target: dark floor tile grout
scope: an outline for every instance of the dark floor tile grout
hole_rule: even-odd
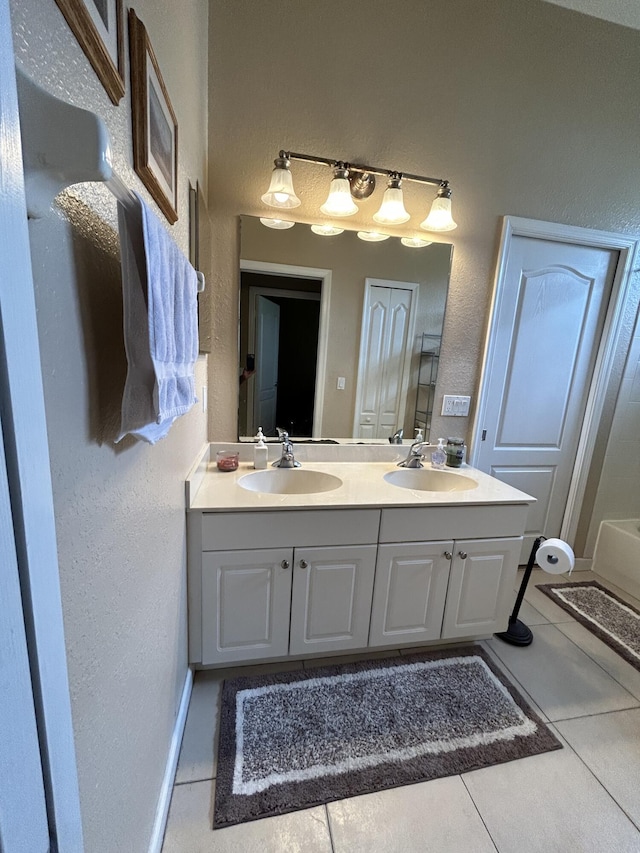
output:
[[[332,853],[336,853],[336,850],[331,827],[331,821],[328,807],[328,803],[325,803],[324,805],[326,821],[327,821],[327,825],[331,847]]]
[[[536,706],[532,709],[541,717],[542,721],[546,723],[550,722],[548,715],[544,712],[530,692],[512,671],[508,665],[492,647],[488,646],[486,650],[488,654],[492,655],[495,660],[513,682],[513,686],[519,690],[523,694],[523,698],[531,705]]]
[[[621,804],[617,800],[612,793],[583,758],[577,750],[561,732],[552,724],[556,734],[564,740],[563,748],[569,748],[588,772],[609,797],[618,808],[627,818],[634,827],[640,832],[640,825],[632,818]],[[602,716],[600,715],[589,715],[592,716]]]
[[[495,849],[499,853],[500,853],[499,849],[488,827],[478,806],[473,797],[471,792],[466,784],[464,777],[465,773],[459,776],[459,777],[468,794],[479,817],[484,826],[489,838]]]
[[[201,778],[191,779],[179,781],[175,781],[173,787],[178,787],[184,785],[193,784],[201,782],[211,781],[215,781],[216,776],[209,776]]]
[[[580,650],[607,675],[637,703],[640,706],[640,700],[631,693],[615,676],[590,654],[588,650],[584,648],[568,635],[563,635]],[[593,632],[589,632],[605,648],[617,654],[617,652],[597,637]],[[589,631],[588,628],[575,620],[579,625]],[[623,662],[628,663],[620,655],[619,657]],[[627,664],[634,669],[631,663]]]
[[[638,704],[624,708],[612,709],[595,713],[584,714],[577,716],[559,718],[550,722],[554,725],[559,723],[570,722],[577,720],[586,719],[605,716],[614,714],[625,713],[629,711],[640,711],[640,701]]]

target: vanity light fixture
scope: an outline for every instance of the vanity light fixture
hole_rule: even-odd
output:
[[[458,227],[451,215],[451,189],[447,180],[406,173],[312,155],[281,150],[275,161],[275,166],[268,191],[262,197],[262,201],[271,207],[289,209],[296,207],[301,203],[294,191],[290,168],[291,159],[329,166],[334,171],[327,199],[320,209],[325,214],[332,217],[346,217],[356,213],[358,208],[354,201],[368,198],[375,191],[376,175],[387,177],[388,184],[380,208],[373,217],[376,223],[389,226],[398,225],[408,221],[411,215],[405,210],[401,182],[406,181],[437,186],[438,190],[429,214],[420,224],[420,228],[430,231],[448,231]]]
[[[294,221],[285,220],[274,218],[265,218],[261,217],[260,222],[265,226],[273,229],[282,230],[286,230],[291,228],[295,225]]]
[[[432,245],[432,241],[428,241],[423,239],[419,237],[402,237],[401,242],[404,246],[414,248],[419,248],[426,247]]]
[[[387,188],[384,194],[382,203],[379,209],[373,216],[374,221],[380,224],[387,225],[395,225],[404,223],[410,219],[410,215],[404,207],[403,194],[401,187],[401,177],[398,173],[394,173],[389,179]]]
[[[419,226],[422,230],[444,232],[452,230],[457,227],[457,223],[453,220],[451,212],[451,190],[447,182],[443,182],[439,188],[436,198],[433,202],[429,215]]]
[[[314,224],[310,226],[312,232],[318,235],[325,236],[335,236],[343,233],[345,229],[335,226],[328,224]]]
[[[274,160],[274,166],[269,187],[267,191],[261,198],[264,203],[272,207],[276,207],[282,209],[292,209],[298,207],[301,203],[300,199],[296,196],[293,186],[292,176],[290,170],[290,160],[284,152],[280,152],[280,156]]]
[[[389,239],[390,235],[377,232],[357,231],[357,237],[361,240],[369,242],[380,242]]]
[[[326,201],[320,208],[321,212],[329,216],[346,217],[354,214],[358,212],[358,208],[351,196],[349,181],[349,171],[343,163],[337,163],[334,169],[334,177],[330,185],[329,194]]]

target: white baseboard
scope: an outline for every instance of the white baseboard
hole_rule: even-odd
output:
[[[172,737],[163,780],[158,801],[152,834],[148,853],[161,853],[168,814],[177,767],[178,761],[190,700],[193,682],[193,669],[189,667],[186,677]]]

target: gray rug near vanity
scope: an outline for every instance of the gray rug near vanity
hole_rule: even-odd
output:
[[[223,690],[214,814],[214,828],[302,809],[334,800],[477,769],[562,747],[555,737],[479,647],[472,646],[440,652],[333,666],[268,676],[240,678],[225,682]]]

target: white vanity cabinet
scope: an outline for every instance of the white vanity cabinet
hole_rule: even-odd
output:
[[[342,650],[361,649],[367,645],[376,559],[376,545],[331,547],[295,549],[291,612],[289,654],[295,655]]]
[[[193,665],[213,666],[377,649],[393,649],[487,637],[506,628],[515,597],[515,579],[530,497],[477,471],[471,472],[480,482],[476,502],[470,504],[467,491],[427,504],[423,493],[410,493],[412,504],[393,505],[394,498],[404,492],[387,486],[379,470],[360,469],[362,481],[349,482],[349,473],[336,465],[337,474],[346,482],[339,507],[328,503],[341,489],[328,493],[327,505],[319,505],[322,495],[312,495],[315,505],[305,508],[305,496],[241,493],[235,498],[233,477],[208,475],[188,513],[189,656]]]
[[[292,565],[292,549],[269,549],[261,551],[250,550],[205,552],[202,556],[202,663],[233,662],[288,655]]]
[[[441,637],[445,639],[483,635],[505,630],[508,616],[515,600],[514,586],[519,556],[522,545],[522,536],[491,539],[457,540],[453,544],[450,576]]]
[[[370,634],[370,645],[479,637],[506,629],[509,612],[515,598],[514,588],[522,537],[509,535],[523,530],[527,508],[517,505],[487,506],[384,509],[382,515]]]
[[[190,659],[194,662],[206,665],[363,648],[367,646],[380,514],[378,510],[313,511],[242,513],[190,513],[189,522]]]
[[[369,646],[386,646],[403,643],[425,642],[440,639],[450,572],[450,560],[446,555],[452,553],[453,541],[434,541],[406,544],[381,544],[378,550],[369,639]]]

